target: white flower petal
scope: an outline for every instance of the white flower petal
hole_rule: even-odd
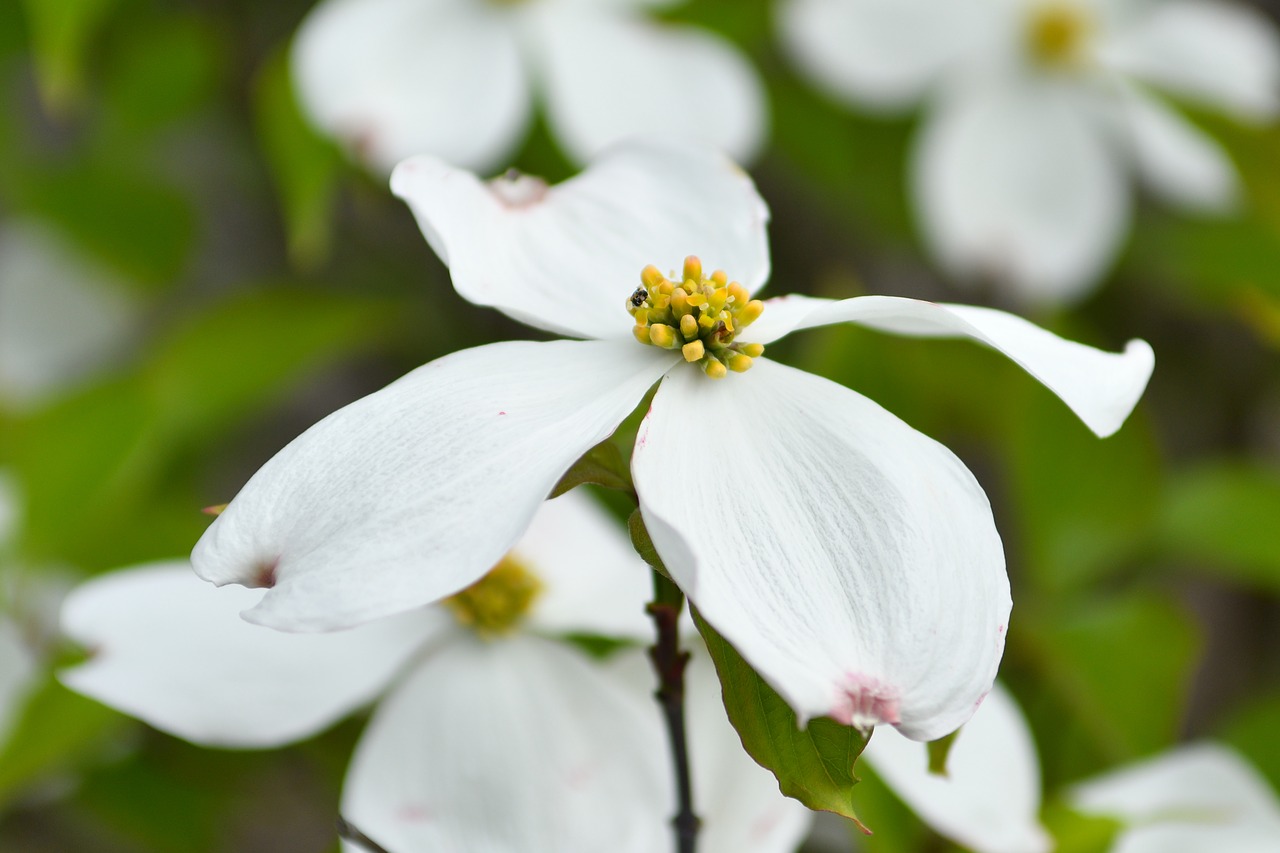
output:
[[[709,269],[720,267],[752,290],[768,279],[769,259],[765,227],[769,212],[748,176],[723,156],[706,148],[650,139],[617,146],[573,179],[529,196],[527,180],[516,188],[527,197],[516,205],[501,199],[513,189],[508,182],[499,182],[498,193],[474,177],[427,156],[401,163],[391,178],[392,191],[408,202],[431,246],[449,267],[456,290],[469,301],[494,307],[523,322],[558,333],[588,338],[631,338],[632,321],[624,308],[626,299],[640,283],[640,270],[652,263],[665,270],[678,268],[688,254],[698,254]]]
[[[852,322],[892,334],[923,337],[966,337],[985,344],[1010,358],[1064,401],[1090,429],[1103,438],[1117,431],[1139,400],[1154,367],[1154,355],[1149,344],[1139,339],[1129,341],[1123,353],[1110,353],[1059,337],[1015,315],[990,308],[930,302],[897,297],[869,296],[836,301],[792,295],[766,302],[765,313],[742,337],[767,343],[794,330],[842,322]]]
[[[934,739],[965,723],[991,685],[1002,651],[1010,603],[1001,545],[983,490],[957,457],[865,398],[830,381],[761,358],[751,372],[714,382],[692,367],[674,370],[662,383],[638,436],[632,466],[646,525],[669,571],[705,617],[788,702],[802,719],[825,715],[862,726],[891,721],[912,739]]]
[[[924,745],[908,740],[889,727],[877,727],[862,756],[886,784],[933,829],[976,853],[1047,853],[1052,847],[1052,841],[1038,820],[1041,781],[1034,741],[1018,706],[998,682],[969,722],[960,731],[948,757],[946,777],[930,773],[928,750]]]
[[[67,597],[62,612],[63,632],[90,652],[87,662],[60,672],[64,685],[141,719],[155,727],[198,744],[241,747],[274,747],[312,735],[374,698],[427,640],[454,626],[451,617],[439,611],[419,610],[343,632],[308,635],[287,634],[247,623],[237,614],[260,599],[262,592],[240,588],[216,589],[195,576],[186,562],[167,562],[118,571],[84,582]]]
[[[1128,228],[1129,194],[1119,157],[1111,151],[1090,107],[1069,90],[1049,85],[1001,86],[985,84],[951,89],[927,118],[914,151],[913,188],[925,236],[942,265],[959,277],[989,279],[1024,302],[1053,304],[1082,297],[1108,268]]]
[[[418,607],[454,593],[479,579],[513,547],[563,472],[588,449],[609,435],[671,364],[668,353],[628,342],[557,341],[500,343],[458,352],[419,368],[385,388],[336,411],[289,444],[257,472],[197,543],[192,560],[198,574],[214,583],[272,587],[260,604],[244,615],[252,621],[287,630],[330,630]]]
[[[137,306],[123,282],[77,250],[53,230],[34,222],[9,222],[0,229],[0,402],[30,408],[48,395],[101,369],[125,342],[135,323]]]
[[[1110,853],[1268,853],[1280,848],[1280,801],[1260,774],[1233,751],[1219,744],[1204,743],[1183,747],[1084,783],[1073,789],[1069,796],[1074,807],[1087,813],[1111,817],[1128,824]]]
[[[583,633],[645,641],[652,638],[653,626],[644,609],[652,596],[652,571],[636,553],[623,526],[582,490],[577,489],[542,504],[522,539],[516,545],[511,554],[536,574],[544,586],[529,615],[529,627],[554,634]]]
[[[24,700],[33,684],[36,671],[35,662],[17,626],[0,614],[0,748],[4,745],[19,714]]]
[[[1150,187],[1168,200],[1187,207],[1213,212],[1223,212],[1232,208],[1239,199],[1240,189],[1237,173],[1226,153],[1219,144],[1184,118],[1150,96],[1135,90],[1127,94],[1121,104],[1127,135],[1138,170]]]
[[[762,144],[766,128],[766,102],[762,84],[752,66],[732,44],[714,32],[691,26],[660,23],[613,9],[554,3],[541,6],[530,20],[535,35],[530,44],[544,78],[548,118],[557,139],[572,157],[584,163],[608,146],[630,136],[679,127],[681,136],[722,150],[738,161],[752,160]]]
[[[1239,3],[1216,0],[1174,0],[1155,4],[1129,28],[1116,34],[1103,48],[1103,56],[1111,67],[1143,78],[1162,87],[1224,109],[1244,118],[1263,119],[1275,115],[1280,106],[1280,37],[1273,23],[1260,11]]]
[[[799,802],[783,795],[774,776],[748,756],[724,709],[720,685],[712,662],[696,629],[688,638],[691,657],[685,671],[685,713],[695,811],[700,820],[698,848],[703,853],[793,853],[803,840],[812,821],[812,813]],[[633,694],[635,703],[652,703],[657,680],[644,649],[625,649],[609,657],[608,667]],[[670,747],[663,731],[661,741],[654,744],[653,749],[670,757]],[[672,814],[678,806],[673,790],[669,809]]]
[[[469,639],[440,649],[380,706],[356,750],[343,793],[343,814],[371,838],[393,851],[484,851],[488,853],[652,853],[665,848],[670,832],[667,822],[670,783],[664,753],[654,748],[661,736],[657,711],[639,702],[599,668],[572,649],[529,637],[488,644]]]
[[[315,7],[300,26],[291,55],[293,75],[302,106],[317,126],[347,144],[371,167],[387,174],[403,158],[431,152],[451,161],[479,168],[493,167],[509,153],[528,122],[531,107],[530,86],[513,29],[504,11],[467,0],[326,0]]]
[[[986,19],[993,5],[960,0],[790,0],[779,5],[779,26],[784,44],[800,69],[835,96],[860,105],[890,109],[903,107],[920,98],[952,62],[970,52],[988,31],[992,22]]]

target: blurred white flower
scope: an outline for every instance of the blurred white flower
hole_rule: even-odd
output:
[[[1082,812],[1115,819],[1125,825],[1110,853],[1273,853],[1280,849],[1280,801],[1265,779],[1235,751],[1218,743],[1198,743],[1178,748],[1083,783],[1069,793],[1073,806]]]
[[[425,152],[480,170],[503,165],[526,132],[535,100],[542,105],[554,136],[570,156],[582,162],[615,140],[639,132],[672,132],[724,148],[740,159],[751,159],[763,140],[766,110],[763,89],[753,68],[730,43],[710,31],[648,20],[645,8],[673,5],[672,0],[323,0],[306,18],[297,35],[292,54],[293,74],[303,108],[317,126],[347,144],[372,168],[388,173],[399,160]]]
[[[0,227],[0,407],[31,407],[55,392],[97,371],[124,343],[136,320],[136,305],[121,280],[87,258],[52,229],[32,221],[9,221]]]
[[[643,640],[653,631],[644,614],[650,575],[615,522],[581,493],[572,492],[543,505],[522,541],[482,584],[443,606],[415,610],[348,631],[326,634],[285,634],[246,623],[236,615],[262,595],[247,589],[214,590],[194,576],[186,563],[167,563],[121,571],[86,582],[69,597],[63,611],[64,631],[90,651],[89,661],[59,674],[66,685],[197,744],[265,748],[307,737],[386,691],[357,748],[344,784],[343,814],[370,837],[394,851],[497,849],[562,853],[613,850],[651,853],[669,846],[675,799],[665,738],[652,697],[652,675],[634,682],[592,662],[576,650],[542,636],[577,632]],[[698,698],[690,710],[695,756],[732,740],[738,758],[695,770],[708,789],[730,794],[701,812],[711,839],[768,813],[777,819],[746,846],[706,846],[720,853],[783,853],[796,847],[807,826],[807,809],[781,796],[770,774],[749,761],[725,720],[709,722]]]
[[[791,295],[760,303],[745,293],[768,278],[767,209],[747,176],[719,154],[694,146],[638,142],[617,147],[580,176],[550,189],[529,178],[489,184],[430,157],[402,163],[392,179],[464,297],[539,327],[588,339],[499,343],[454,353],[327,417],[282,450],[256,473],[196,545],[192,565],[209,581],[272,587],[246,619],[286,630],[324,630],[352,625],[442,598],[475,581],[518,540],[544,497],[582,454],[609,435],[661,379],[635,446],[631,467],[646,527],[672,576],[711,624],[785,697],[803,721],[822,714],[862,726],[891,721],[912,738],[932,739],[960,727],[990,688],[1002,651],[1010,601],[1001,545],[983,489],[956,456],[856,392],[754,354],[794,329],[847,321],[902,335],[973,338],[1007,355],[1051,388],[1099,435],[1117,430],[1141,394],[1154,363],[1150,347],[1138,340],[1114,355],[1061,339],[1014,316],[993,310],[884,297],[832,301]],[[703,303],[694,341],[658,321],[672,286],[644,273],[654,292],[633,292],[645,263],[677,263],[692,250],[710,262],[698,275]],[[746,283],[717,286],[712,263]]]
[[[8,593],[5,566],[7,553],[17,529],[21,513],[20,499],[16,482],[4,469],[0,469],[0,748],[2,748],[27,695],[33,684],[37,669],[34,655],[13,618],[11,597]]]
[[[926,746],[906,739],[889,727],[877,727],[861,757],[893,791],[933,829],[976,853],[1048,853],[1053,843],[1038,819],[1041,801],[1041,778],[1035,743],[1017,704],[998,681],[970,721],[959,731],[948,756],[945,776],[929,772],[929,756]]]
[[[930,246],[941,263],[960,279],[986,279],[1027,303],[1048,304],[1074,299],[1088,292],[1110,265],[1127,230],[1130,212],[1129,172],[1171,202],[1200,211],[1223,211],[1239,200],[1238,176],[1222,148],[1146,88],[1151,86],[1241,119],[1258,120],[1275,116],[1280,96],[1280,38],[1264,14],[1240,4],[1206,0],[785,0],[781,7],[781,31],[799,67],[838,98],[872,108],[893,109],[926,99],[928,109],[915,145],[911,174],[917,211]]]

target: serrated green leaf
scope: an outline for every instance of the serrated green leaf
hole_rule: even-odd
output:
[[[1179,475],[1167,489],[1160,517],[1158,541],[1166,553],[1182,562],[1191,557],[1201,569],[1276,591],[1280,588],[1280,472],[1271,467],[1241,462],[1223,461],[1205,465]]]
[[[270,58],[260,71],[254,87],[255,127],[260,145],[269,165],[279,198],[292,261],[302,269],[319,265],[328,255],[333,224],[334,205],[344,162],[339,149],[312,129],[297,105],[291,80],[287,52],[281,49]]]
[[[747,751],[755,761],[773,772],[783,793],[798,800],[811,809],[829,811],[848,818],[862,826],[854,810],[852,792],[859,780],[855,772],[855,763],[868,741],[858,730],[825,717],[812,719],[804,729],[800,729],[795,713],[787,704],[694,609],[695,621],[707,645],[719,676],[726,710]]]

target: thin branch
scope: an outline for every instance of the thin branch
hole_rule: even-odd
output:
[[[340,815],[336,822],[338,835],[343,839],[362,846],[371,853],[390,853],[386,849],[371,839]]]
[[[648,653],[659,682],[655,695],[663,710],[673,757],[680,808],[672,822],[675,831],[679,853],[694,853],[700,822],[693,809],[692,792],[684,711],[684,673],[690,654],[680,651],[678,625],[684,596],[670,579],[654,571],[654,600],[646,609],[654,622],[657,636],[655,644]]]

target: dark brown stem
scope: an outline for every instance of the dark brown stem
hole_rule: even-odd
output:
[[[390,853],[386,849],[371,839],[340,815],[336,821],[338,835],[343,839],[362,846],[371,853]]]
[[[655,694],[663,710],[673,756],[679,800],[679,809],[672,822],[675,831],[679,853],[694,853],[700,822],[693,810],[691,781],[684,712],[684,671],[690,655],[680,650],[678,627],[684,595],[671,580],[654,571],[654,600],[646,609],[655,624],[657,640],[648,653],[660,685]]]

